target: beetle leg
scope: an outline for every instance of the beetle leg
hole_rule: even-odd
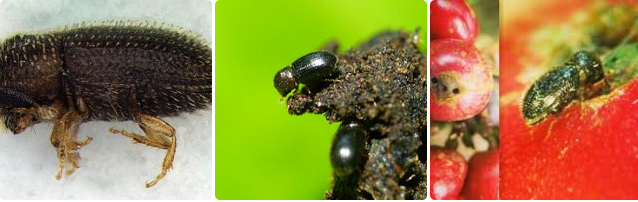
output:
[[[58,171],[56,175],[55,176],[56,179],[61,179],[62,171],[63,169],[64,171],[65,161],[67,156],[66,147],[67,132],[65,129],[65,121],[61,119],[58,119],[55,123],[52,131],[51,138],[50,140],[52,145],[56,148],[57,154],[59,160],[58,167]]]
[[[144,144],[148,146],[154,147],[162,149],[168,149],[170,146],[170,140],[167,139],[154,133],[147,133],[145,132],[148,137],[125,131],[121,131],[114,128],[110,128],[109,131],[116,134],[118,133],[130,138],[135,142],[138,143]]]
[[[138,112],[134,112],[134,119],[146,135],[146,137],[135,133],[131,133],[126,131],[122,131],[111,128],[109,132],[115,133],[119,133],[130,138],[134,141],[140,143],[150,146],[168,150],[163,162],[161,173],[151,183],[146,183],[146,187],[148,188],[153,186],[166,175],[167,171],[171,168],[175,153],[176,147],[176,141],[175,130],[168,124],[159,118],[149,115],[136,111]],[[169,140],[165,137],[172,138]]]
[[[92,139],[92,136],[82,141],[76,141],[79,126],[86,117],[86,116],[81,115],[76,111],[72,110],[67,112],[60,118],[56,120],[51,136],[51,143],[56,148],[59,160],[58,171],[54,178],[61,179],[62,173],[65,168],[66,162],[70,162],[71,167],[65,171],[67,175],[72,174],[76,169],[80,167],[78,163],[79,155],[77,151],[83,146],[87,145]]]
[[[176,147],[176,139],[175,132],[174,128],[159,118],[144,114],[139,113],[135,116],[138,116],[138,123],[145,133],[150,137],[156,136],[161,137],[160,134],[171,138],[170,148],[169,148],[162,165],[162,170],[160,174],[156,178],[156,179],[149,183],[145,183],[147,188],[154,186],[157,182],[165,176],[167,171],[172,167],[172,163],[174,158]],[[165,142],[163,141],[157,141],[160,142]]]
[[[166,175],[167,171],[171,168],[175,153],[176,147],[176,137],[174,128],[159,118],[148,114],[143,113],[140,109],[140,105],[135,92],[137,91],[133,87],[130,92],[129,102],[130,110],[134,120],[144,132],[146,136],[139,135],[139,134],[122,131],[111,128],[109,131],[113,133],[119,133],[132,139],[133,141],[157,148],[168,150],[163,161],[161,173],[151,183],[146,183],[146,187],[148,188],[153,186]]]
[[[591,85],[591,87],[589,87],[588,92],[591,92],[588,96],[587,98],[589,98],[600,95],[609,93],[610,84],[608,83],[606,79],[602,79],[602,80]]]
[[[85,118],[80,118],[82,119],[73,119],[69,126],[69,137],[71,137],[71,141],[67,141],[68,147],[69,149],[70,147],[70,152],[68,157],[68,161],[72,164],[72,168],[71,170],[67,170],[66,173],[68,175],[72,174],[76,169],[80,167],[78,162],[79,156],[79,152],[78,154],[77,150],[86,145],[92,140],[92,137],[88,137],[83,141],[80,142],[76,141],[79,128],[79,126]]]

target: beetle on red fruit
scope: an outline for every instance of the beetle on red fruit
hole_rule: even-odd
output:
[[[521,99],[526,89],[534,80],[528,79],[503,79],[501,85],[502,94],[501,105],[501,120],[508,120],[501,122],[500,148],[502,153],[500,181],[500,199],[565,199],[569,200],[580,199],[594,200],[637,199],[638,165],[638,104],[638,78],[629,76],[628,80],[611,89],[609,93],[589,99],[572,102],[559,113],[533,126],[527,126],[521,112]],[[592,16],[599,19],[598,10],[592,10],[599,1],[564,0],[566,1],[530,1],[525,5],[526,11],[502,16],[505,22],[501,25],[502,65],[501,78],[524,78],[537,70],[536,68],[553,59],[542,54],[536,43],[529,43],[533,38],[551,28],[558,30],[580,24],[581,20],[573,21],[575,16]],[[578,34],[595,27],[581,26],[572,28],[569,32]],[[506,1],[502,5],[505,10],[522,5],[509,4],[516,1]],[[586,46],[603,52],[617,48]],[[543,13],[543,20],[532,19],[528,16]],[[635,59],[635,53],[618,59]],[[618,68],[628,72],[630,65],[623,66]],[[608,77],[610,84],[618,77]],[[608,74],[612,66],[604,66]],[[636,16],[630,12],[622,14]],[[626,44],[637,42],[633,39]],[[560,44],[555,47],[563,48]],[[609,9],[613,7],[599,7]]]

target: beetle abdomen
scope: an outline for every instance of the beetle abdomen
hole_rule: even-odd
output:
[[[335,71],[336,67],[337,58],[333,54],[326,52],[322,51],[318,51],[306,55],[293,62],[292,67],[293,74],[297,78],[295,78],[298,83],[309,84],[316,82],[321,79],[325,77]]]
[[[551,114],[554,114],[560,111],[574,100],[577,99],[580,79],[578,67],[574,65],[565,65],[565,66],[551,70],[539,78],[531,87],[527,92],[524,98],[522,108],[523,116],[527,125],[532,125],[542,120]]]
[[[284,68],[276,73],[274,80],[275,87],[279,92],[282,97],[287,95],[291,91],[296,88],[297,88],[298,84],[313,85],[313,84],[329,77],[336,69],[337,58],[334,54],[323,51],[317,51],[305,55],[294,61],[291,65]]]
[[[126,25],[122,23],[114,26],[105,26],[85,27],[68,30],[64,38],[65,67],[67,77],[71,84],[71,88],[81,97],[91,111],[91,118],[102,120],[130,120],[129,101],[132,92],[137,98],[142,112],[156,116],[172,116],[182,112],[188,112],[208,106],[212,99],[212,86],[211,51],[204,41],[169,28],[156,28],[148,25]]]

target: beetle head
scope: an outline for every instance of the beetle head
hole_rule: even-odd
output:
[[[1,113],[4,120],[5,127],[12,131],[14,134],[18,134],[24,131],[26,128],[35,124],[38,122],[37,110],[36,107],[37,105],[34,100],[30,97],[26,95],[16,91],[8,89],[0,89],[0,103]]]
[[[38,123],[38,119],[37,112],[35,108],[25,109],[27,108],[16,108],[9,110],[4,110],[3,116],[5,127],[15,134],[19,134],[23,132],[27,128],[37,123]]]
[[[279,71],[275,76],[274,81],[275,87],[281,95],[283,97],[284,97],[294,89],[297,88],[297,84],[294,77],[292,70],[290,66],[287,67]]]
[[[604,72],[602,64],[598,56],[594,53],[586,51],[579,51],[573,55],[569,63],[572,63],[581,67],[580,69],[586,76],[584,83],[588,84],[592,84],[597,82],[604,78]]]

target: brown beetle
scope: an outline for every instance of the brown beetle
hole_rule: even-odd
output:
[[[94,120],[119,121],[134,120],[144,132],[146,136],[110,128],[110,132],[124,135],[139,143],[154,147],[168,150],[163,162],[161,173],[145,187],[154,186],[172,166],[176,145],[175,129],[158,117],[175,116],[183,112],[188,112],[209,107],[212,100],[212,50],[204,40],[171,26],[159,26],[155,23],[121,22],[107,22],[94,26],[83,23],[74,27],[42,34],[27,34],[15,36],[7,39],[0,45],[0,110],[5,126],[15,134],[21,133],[28,127],[41,122],[53,122],[54,126],[51,136],[51,143],[57,150],[59,161],[59,168],[55,178],[60,179],[63,171],[67,166],[66,175],[71,174],[79,167],[77,150],[91,141],[91,137],[80,141],[76,139],[79,125],[84,122]]]

